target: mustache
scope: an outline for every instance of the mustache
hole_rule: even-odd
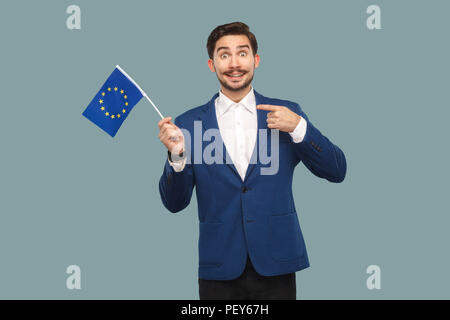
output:
[[[234,72],[244,73],[248,73],[247,72],[246,70],[239,69],[235,69],[233,70],[229,70],[225,72],[222,73],[226,75],[233,73]]]

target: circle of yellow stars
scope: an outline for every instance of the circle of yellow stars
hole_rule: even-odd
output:
[[[105,116],[110,118],[111,119],[120,119],[122,115],[126,113],[127,109],[124,108],[128,106],[128,102],[125,100],[128,98],[123,89],[120,89],[120,91],[118,87],[108,87],[107,90],[103,91],[101,94],[101,98],[99,99],[100,109],[105,115]],[[107,107],[103,104],[105,102],[102,98],[106,96],[106,94],[112,92],[119,92],[123,97],[125,101],[124,105],[126,106],[121,110],[121,113],[113,114],[107,111]]]

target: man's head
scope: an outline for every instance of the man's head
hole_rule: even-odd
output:
[[[254,69],[258,67],[260,58],[257,52],[257,42],[254,34],[250,32],[249,28],[245,23],[238,22],[217,26],[211,33],[208,38],[207,47],[209,57],[208,64],[210,71],[215,72],[223,89],[234,92],[241,91],[245,91],[250,85],[254,75]]]

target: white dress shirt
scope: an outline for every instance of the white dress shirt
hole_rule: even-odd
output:
[[[256,102],[253,87],[250,92],[241,100],[237,103],[233,101],[220,91],[218,96],[215,101],[215,109],[219,130],[226,149],[242,180],[244,180],[246,172],[248,166],[255,146],[258,128]],[[295,143],[301,143],[306,133],[307,123],[303,116],[294,131],[289,133]],[[175,161],[169,161],[169,163],[177,173],[183,170],[186,162],[186,159]]]

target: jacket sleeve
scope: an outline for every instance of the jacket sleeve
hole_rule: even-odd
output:
[[[314,126],[309,120],[305,113],[301,109],[297,103],[294,107],[294,111],[307,121],[307,130],[302,142],[293,144],[295,149],[295,153],[299,161],[303,161],[304,165],[315,175],[328,181],[338,183],[343,181],[345,177],[347,168],[345,155],[341,149],[333,143],[316,128]]]
[[[176,172],[173,167],[169,164],[168,159],[166,159],[163,172],[159,182],[159,188],[161,199],[164,205],[170,212],[175,213],[181,211],[189,205],[195,183],[193,168],[191,162],[187,163],[182,171]],[[179,122],[175,118],[175,123],[178,127],[182,128]]]

